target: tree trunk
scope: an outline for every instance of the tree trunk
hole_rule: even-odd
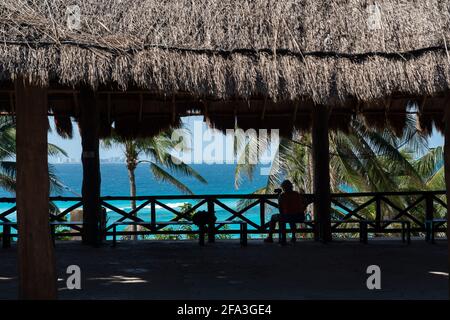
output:
[[[329,130],[328,126],[329,122],[329,111],[327,107],[322,105],[318,105],[313,107],[312,136],[312,147],[313,171],[314,175],[313,179],[314,197],[315,195],[314,208],[314,213],[319,222],[319,236],[322,241],[327,242],[332,240],[330,214],[331,204],[330,181],[329,156]]]
[[[101,208],[100,197],[101,177],[100,172],[99,149],[99,112],[97,107],[95,94],[89,89],[82,89],[80,93],[80,105],[81,109],[80,122],[81,127],[80,130],[82,146],[83,182],[82,181],[83,215],[83,243],[95,246],[101,244],[100,224]]]
[[[135,197],[136,195],[136,185],[135,172],[135,168],[132,168],[128,167],[128,172],[130,188],[130,195],[131,197]],[[131,200],[130,202],[131,206],[131,210],[135,210],[136,208],[136,202],[135,200]],[[132,228],[133,232],[137,232],[138,231],[138,227],[137,225],[133,225]],[[134,234],[133,236],[132,234],[132,240],[137,240],[138,238],[138,236]],[[137,214],[136,212],[135,217]]]
[[[19,238],[18,243],[19,291],[19,299],[57,299],[57,279],[53,244],[51,238],[49,220],[49,187],[47,137],[48,125],[47,110],[47,94],[45,89],[33,86],[19,78],[15,84],[16,112],[16,126],[17,134],[16,145],[17,153],[16,157],[17,165],[17,214]]]

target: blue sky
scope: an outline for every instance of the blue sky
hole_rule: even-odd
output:
[[[81,153],[81,141],[79,133],[77,124],[75,123],[73,124],[74,130],[74,137],[70,140],[64,139],[59,136],[54,129],[54,125],[52,117],[50,118],[50,122],[52,126],[52,133],[49,134],[49,142],[55,144],[60,147],[64,149],[68,154],[69,158],[80,159]],[[121,149],[116,147],[108,150],[101,148],[100,155],[101,158],[122,157],[123,155]],[[441,134],[435,133],[430,139],[430,147],[442,146],[444,143],[444,139]],[[190,117],[182,119],[186,128],[191,131],[193,127],[194,121],[201,121],[202,117]]]
[[[80,159],[81,155],[81,140],[79,132],[77,123],[73,121],[73,139],[64,139],[59,136],[56,132],[54,125],[53,119],[51,117],[49,118],[52,130],[48,137],[49,142],[58,146],[65,150],[68,154],[69,158]],[[110,149],[106,149],[101,147],[100,154],[100,158],[122,157],[123,155],[122,151],[119,147],[115,147]],[[190,130],[193,126],[194,120],[201,120],[203,117],[191,117],[187,118],[184,118],[185,127]]]
[[[444,146],[444,139],[443,135],[439,134],[434,134],[430,139],[430,147]]]

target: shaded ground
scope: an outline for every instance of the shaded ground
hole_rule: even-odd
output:
[[[381,299],[448,299],[448,277],[447,242],[439,242],[435,245],[430,245],[421,240],[414,240],[410,246],[403,245],[400,241],[386,240],[371,241],[368,245],[350,241],[325,244],[306,241],[282,247],[277,244],[264,244],[259,241],[250,241],[248,247],[242,249],[237,242],[227,240],[201,247],[190,241],[167,242],[147,241],[119,243],[118,248],[112,248],[108,245],[97,249],[83,246],[77,242],[58,242],[56,248],[60,292],[61,299],[336,299]],[[0,249],[0,299],[13,299],[17,296],[16,251],[14,247],[6,250]],[[373,264],[381,266],[382,290],[371,291],[366,288],[366,267]],[[65,288],[67,275],[66,267],[73,264],[79,265],[82,272],[82,290],[69,290]]]

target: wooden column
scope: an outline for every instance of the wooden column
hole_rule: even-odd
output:
[[[95,93],[88,89],[82,89],[80,92],[80,131],[82,146],[82,156],[83,174],[82,191],[83,213],[83,243],[96,246],[100,244],[101,240],[100,215],[101,217],[100,189],[101,183],[99,153],[99,113],[96,104],[96,100]]]
[[[445,115],[445,138],[444,153],[445,179],[446,187],[447,209],[447,222],[449,218],[450,202],[450,111],[449,106],[446,106]],[[447,239],[449,239],[450,231],[448,223],[447,224]],[[450,269],[450,248],[449,246],[448,263]],[[449,291],[450,293],[450,286]]]
[[[329,131],[328,127],[329,121],[329,111],[327,107],[322,105],[316,105],[312,113],[312,145],[313,175],[313,190],[315,198],[314,205],[314,212],[317,220],[320,224],[319,231],[320,240],[326,242],[332,240],[331,230],[330,213],[331,202],[330,185],[329,154],[329,139],[328,135]]]
[[[49,216],[49,186],[47,140],[48,123],[47,112],[47,94],[45,89],[33,86],[21,79],[17,79],[15,85],[16,111],[16,139],[17,185],[16,197],[17,201],[18,238],[19,299],[55,299],[57,295],[57,279],[53,246],[50,233]]]

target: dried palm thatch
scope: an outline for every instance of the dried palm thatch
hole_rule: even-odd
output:
[[[217,114],[213,113],[208,116],[205,116],[204,118],[209,127],[223,132],[224,134],[228,130],[232,130],[236,128],[236,118],[234,114]]]
[[[330,129],[338,130],[342,132],[347,134],[351,132],[349,124],[352,120],[354,116],[353,114],[346,112],[348,113],[333,113],[330,115],[329,124]],[[307,127],[307,131],[311,130]]]
[[[108,138],[111,137],[112,133],[112,123],[109,122],[109,121],[102,119],[101,119],[99,123],[99,138],[102,139]]]
[[[389,98],[375,101],[366,104],[363,115],[363,119],[367,127],[370,127],[381,130],[387,128],[400,137],[403,135],[403,130],[406,124],[407,116],[407,107],[410,103],[410,99],[404,98],[393,99]]]
[[[57,133],[62,137],[68,139],[72,139],[73,135],[73,128],[71,118],[70,116],[59,115],[55,114],[54,119],[54,121]]]
[[[237,126],[245,130],[256,128],[271,130],[272,129],[278,129],[280,134],[283,136],[291,137],[295,119],[295,111],[297,107],[295,102],[286,101],[278,104],[273,102],[268,99],[256,100],[248,101],[247,106],[239,108],[237,115]]]
[[[424,112],[419,115],[418,120],[418,129],[424,133],[425,134],[431,135],[433,131],[433,128],[436,128],[439,132],[444,133],[445,131],[445,126],[444,117],[442,112]]]
[[[129,139],[136,138],[143,138],[155,136],[168,129],[173,128],[179,128],[181,125],[181,121],[178,116],[174,121],[169,117],[165,115],[156,115],[146,116],[140,119],[133,115],[126,116],[120,117],[115,120],[114,131],[117,135],[123,138]]]
[[[449,96],[445,94],[440,96],[430,97],[424,97],[417,103],[419,112],[418,117],[418,129],[424,133],[431,135],[434,127],[440,132],[444,134],[445,130],[444,114],[443,110],[448,107],[450,101]]]
[[[72,87],[89,84],[93,89],[110,88],[117,90],[144,89],[161,97],[176,97],[182,94],[204,101],[270,100],[278,108],[293,101],[310,101],[314,104],[344,107],[354,110],[355,105],[383,101],[390,97],[401,96],[419,100],[424,96],[434,97],[450,90],[450,55],[446,47],[450,42],[450,0],[331,0],[327,1],[307,0],[163,0],[91,0],[87,1],[59,0],[3,0],[0,4],[0,83],[8,83],[23,74],[41,85],[57,84]],[[370,124],[389,125],[400,130],[401,121],[381,116]],[[209,113],[209,118],[227,119],[227,129],[234,119],[233,112],[227,109],[228,115],[222,116]],[[262,126],[272,126],[281,121],[274,118]],[[306,121],[294,121],[301,126],[309,127]],[[340,123],[337,118],[331,122]]]

